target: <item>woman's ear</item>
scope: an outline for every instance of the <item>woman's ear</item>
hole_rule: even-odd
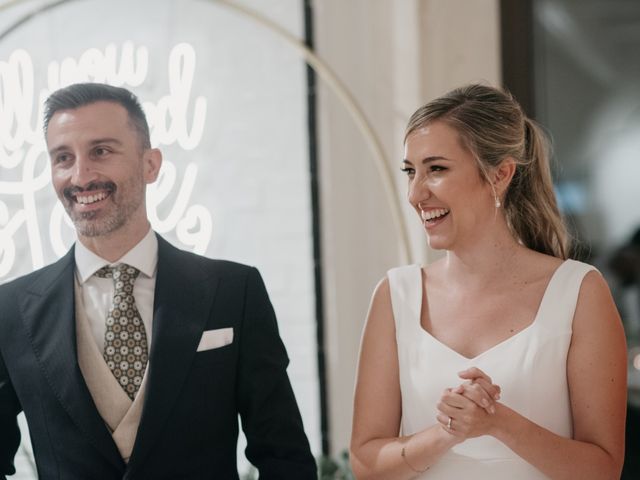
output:
[[[493,171],[492,176],[493,186],[498,195],[502,196],[502,195],[507,189],[516,171],[516,161],[511,157],[506,157]]]

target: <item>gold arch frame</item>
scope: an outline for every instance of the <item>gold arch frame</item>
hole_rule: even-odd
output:
[[[234,0],[208,0],[208,3],[215,3],[223,5],[273,32],[301,55],[305,61],[314,71],[325,82],[346,108],[358,128],[363,135],[373,154],[373,160],[384,189],[391,212],[393,222],[399,237],[401,259],[403,263],[410,263],[413,259],[408,230],[402,211],[398,192],[394,182],[389,163],[386,158],[382,144],[354,97],[329,66],[306,45],[299,39],[279,25],[256,11],[241,4]],[[56,0],[37,7],[22,16],[3,31],[0,31],[0,41],[16,28],[39,14],[75,0]],[[31,0],[8,0],[0,4],[0,11],[25,3]]]

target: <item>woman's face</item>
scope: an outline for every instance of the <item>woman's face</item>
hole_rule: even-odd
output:
[[[473,245],[483,231],[491,226],[495,217],[495,202],[491,186],[482,178],[476,161],[470,151],[463,146],[457,131],[444,122],[436,121],[413,132],[406,140],[403,167],[408,176],[408,199],[422,219],[429,243],[432,248],[449,250],[466,245]]]

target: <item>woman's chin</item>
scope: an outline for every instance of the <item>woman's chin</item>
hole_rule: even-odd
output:
[[[427,242],[429,247],[434,250],[447,250],[449,246],[449,242],[445,239],[427,235]]]

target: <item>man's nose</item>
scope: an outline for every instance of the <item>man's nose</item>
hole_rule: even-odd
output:
[[[73,166],[71,182],[76,186],[83,187],[96,180],[97,176],[94,166],[89,158],[85,155],[78,155]]]

